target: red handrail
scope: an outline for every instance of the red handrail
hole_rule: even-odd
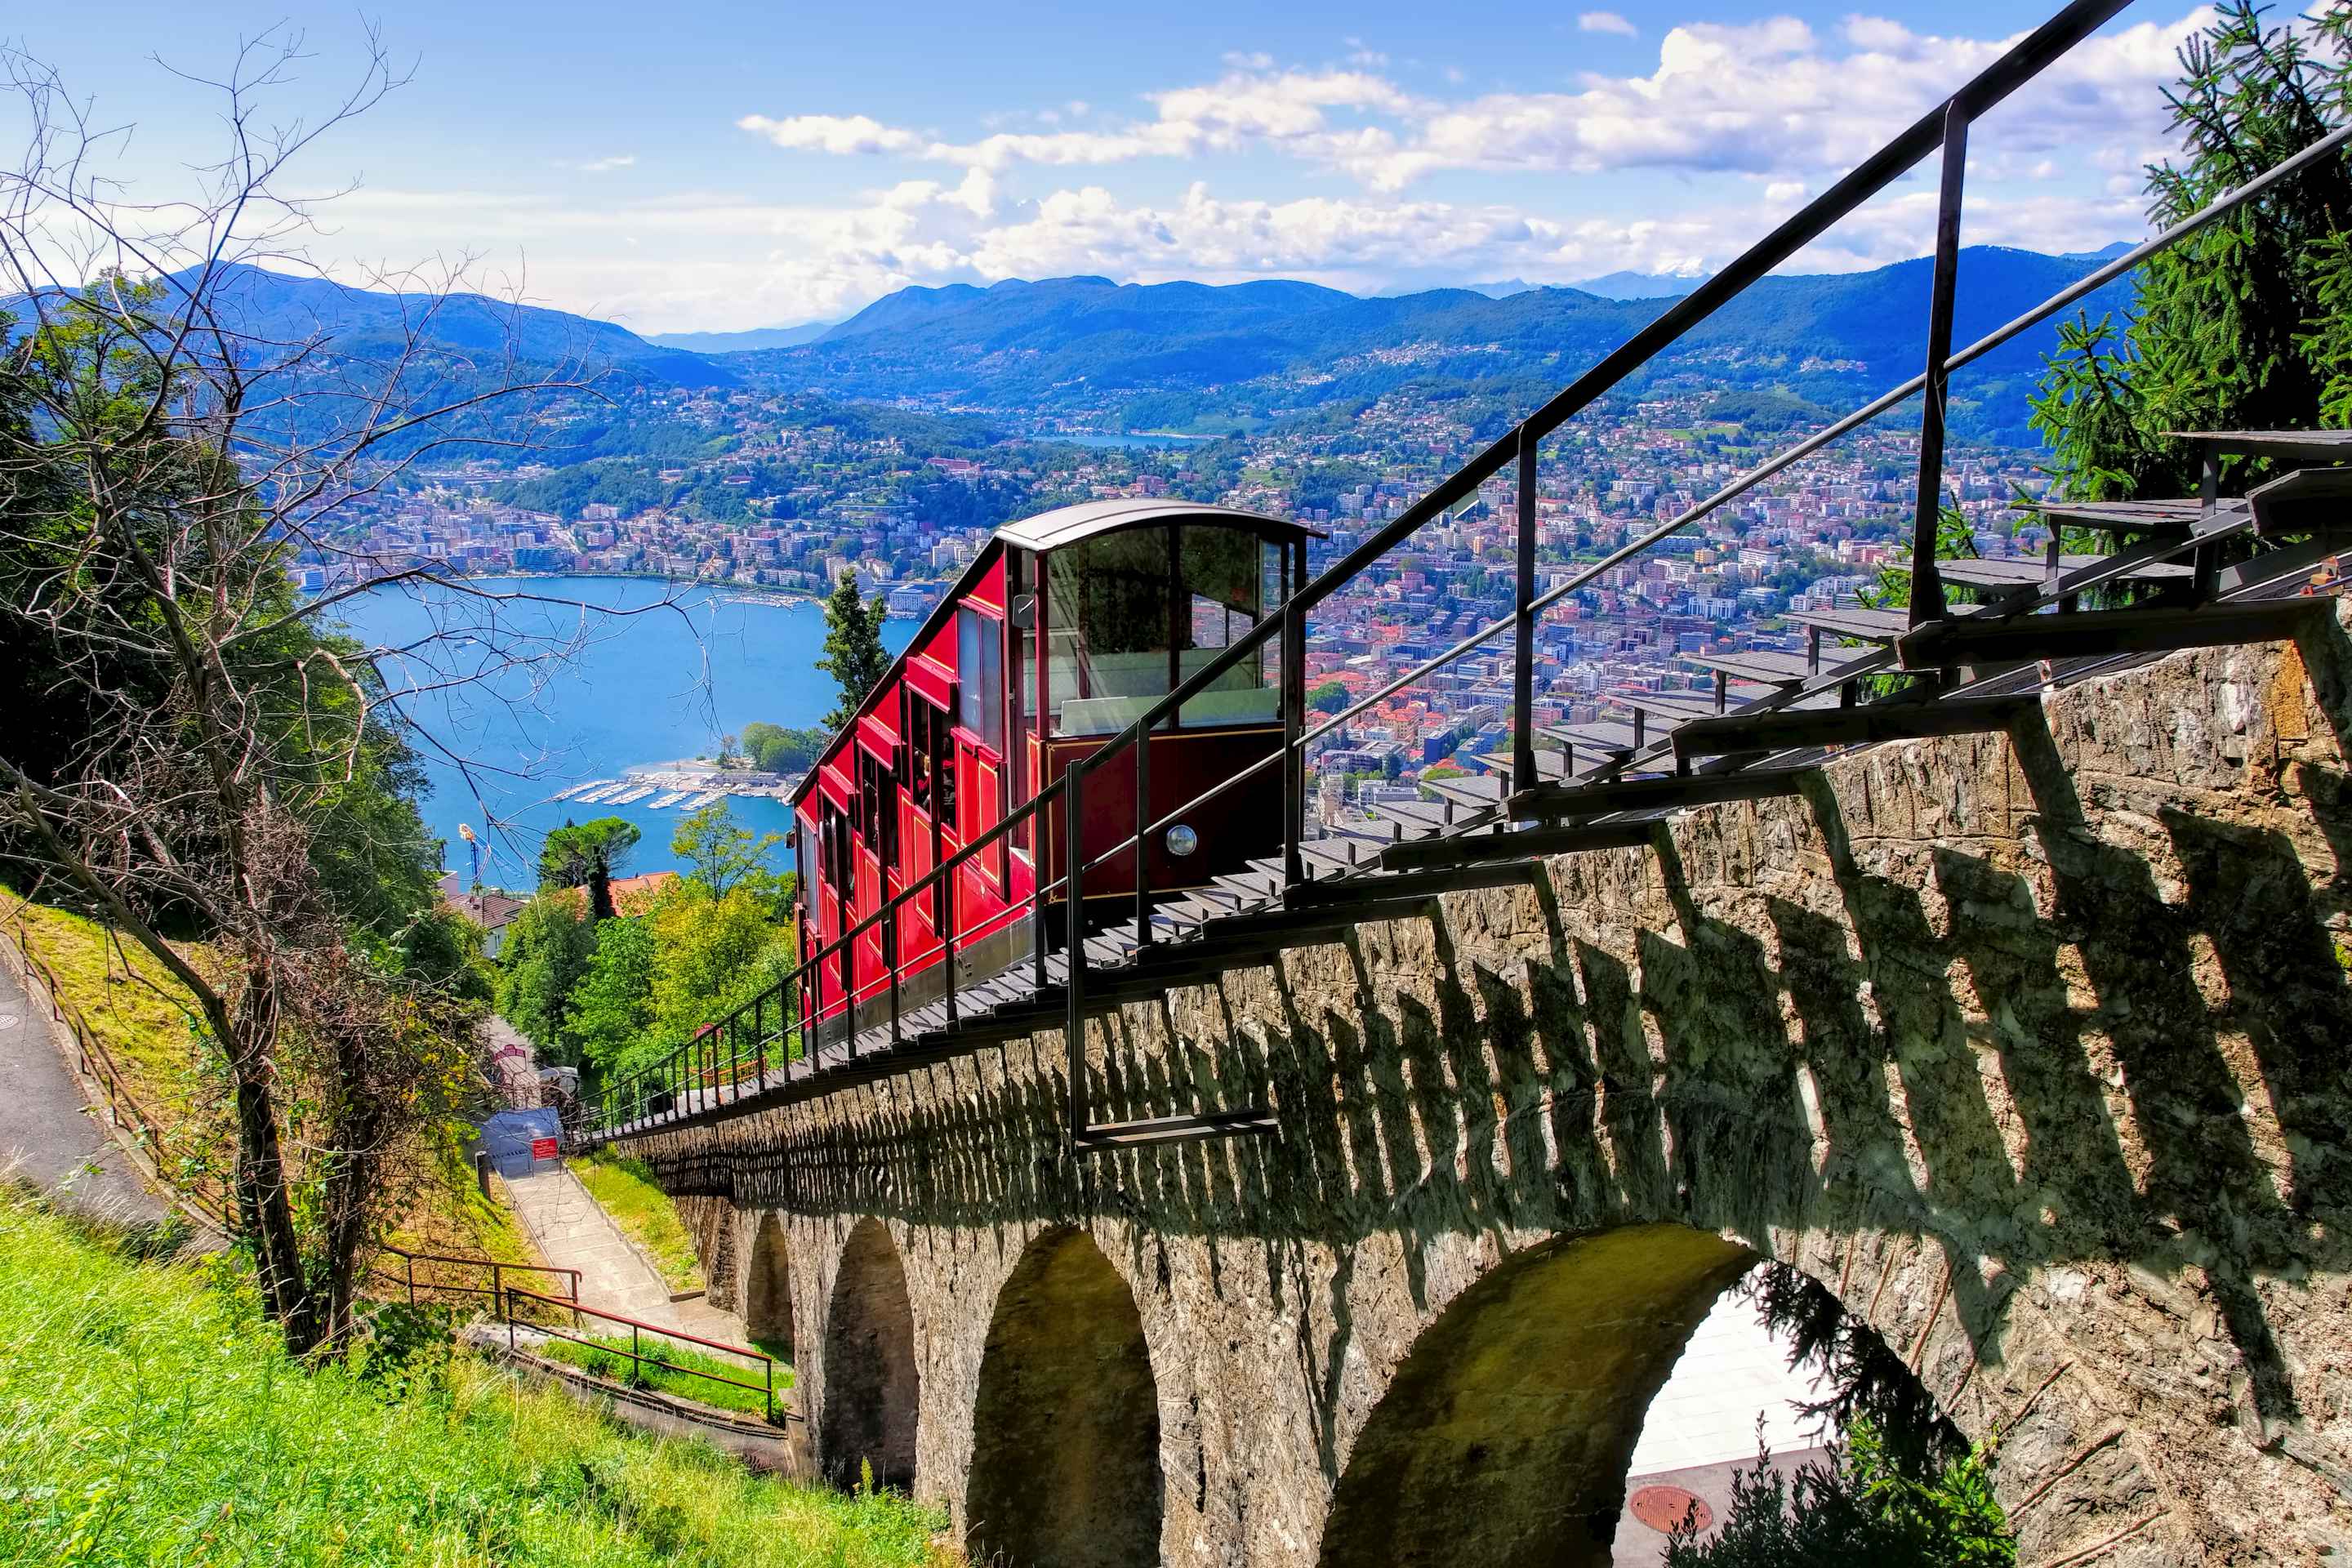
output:
[[[551,1328],[532,1324],[536,1331],[608,1353],[628,1355],[635,1364],[651,1363],[687,1376],[764,1393],[766,1420],[775,1425],[776,1412],[773,1382],[774,1359],[753,1348],[733,1345],[624,1315],[589,1307],[574,1300],[561,1300],[513,1286],[505,1287],[503,1316],[509,1329],[510,1352],[518,1349],[512,1299],[520,1297],[572,1312],[575,1321],[583,1315],[624,1325],[632,1331],[631,1345],[627,1351]],[[672,1363],[641,1352],[639,1333],[647,1332],[760,1363],[765,1381],[759,1384]]]

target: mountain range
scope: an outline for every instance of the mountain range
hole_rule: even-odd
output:
[[[750,381],[845,397],[996,410],[1080,414],[1125,428],[1244,428],[1286,413],[1381,395],[1405,384],[1485,385],[1523,401],[1521,382],[1558,387],[1668,307],[1668,298],[1611,298],[1582,289],[1542,287],[1495,299],[1465,289],[1366,299],[1306,282],[1117,284],[1097,276],[899,289],[803,345],[724,355]],[[1924,258],[1860,273],[1767,277],[1686,333],[1647,374],[1733,385],[1769,384],[1825,403],[1870,394],[1914,374],[1922,364],[1932,261]],[[1961,252],[1954,341],[1969,342],[2085,275],[2099,259],[1979,246]],[[2037,329],[1979,362],[1961,391],[2002,388],[2005,424],[2022,429],[2021,385],[2054,342],[2054,328]],[[2116,281],[2083,302],[2093,317],[2128,304],[2128,281]]]
[[[1434,395],[1481,390],[1519,404],[1559,386],[1670,306],[1670,298],[1638,291],[1668,284],[1683,293],[1700,279],[1616,273],[1585,289],[1538,287],[1499,295],[1456,288],[1370,299],[1300,280],[1129,285],[1093,276],[901,289],[837,323],[741,333],[679,334],[652,342],[607,321],[481,298],[371,292],[317,279],[234,268],[216,296],[245,332],[285,342],[330,332],[335,353],[362,356],[392,348],[416,323],[435,347],[475,363],[509,352],[524,363],[608,366],[627,379],[684,386],[743,385],[850,399],[1082,419],[1110,428],[1232,430],[1420,385]],[[1915,374],[1922,362],[1931,262],[1923,258],[1864,272],[1768,277],[1694,328],[1645,373],[1645,382],[1770,387],[1826,404],[1867,395]],[[2083,276],[2115,251],[2063,257],[1980,246],[1962,251],[1954,341],[1966,343]],[[1980,361],[1959,397],[1998,387],[2006,403],[1999,422],[2022,428],[2021,388],[2055,337],[2042,327]],[[2083,302],[2093,317],[2128,305],[2130,282],[2122,279]]]

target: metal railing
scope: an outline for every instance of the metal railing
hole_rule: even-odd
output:
[[[811,1025],[836,1006],[847,1014],[848,1060],[856,1058],[856,1001],[851,944],[887,920],[888,976],[866,991],[889,990],[893,1046],[900,1039],[898,994],[906,958],[896,939],[897,910],[923,892],[933,896],[936,941],[918,960],[954,950],[952,872],[998,844],[1060,796],[1068,847],[1063,876],[1033,890],[1034,992],[1041,1001],[1050,994],[1042,916],[1045,899],[1131,850],[1138,858],[1133,921],[1139,951],[1152,944],[1150,891],[1144,864],[1150,840],[1191,811],[1273,767],[1281,767],[1282,879],[1286,892],[1303,882],[1306,748],[1414,682],[1507,634],[1514,655],[1511,794],[1538,784],[1532,710],[1535,627],[1542,612],[1840,438],[1925,392],[1911,554],[1913,625],[1941,617],[1946,608],[1935,552],[1948,379],[1954,374],[2285,179],[2345,148],[2352,125],[2343,127],[1957,352],[1951,348],[1968,132],[1974,122],[2123,9],[2129,0],[2075,0],[1723,269],[1676,301],[1401,514],[1353,547],[1136,718],[991,829],[940,862],[934,820],[934,867],[773,987],[780,1016],[789,997]],[[1943,153],[1925,367],[1917,374],[1738,477],[1685,510],[1538,592],[1536,472],[1539,442],[1940,147]],[[1508,465],[1517,468],[1517,548],[1512,615],[1464,637],[1309,729],[1304,721],[1306,616],[1425,527],[1467,500]],[[1282,745],[1157,819],[1150,816],[1146,737],[1220,679],[1278,638]],[[716,1091],[698,1105],[679,1103],[688,1062],[719,1058],[703,1035],[605,1094],[604,1131],[647,1117],[652,1084],[673,1096],[656,1114],[687,1114],[730,1102]],[[1086,780],[1128,752],[1137,814],[1136,831],[1087,861],[1080,847]],[[1083,1031],[1089,960],[1074,920],[1062,979],[1071,1142],[1083,1148],[1088,1128]],[[753,1082],[765,1086],[764,994],[707,1030],[733,1042],[748,1011],[757,1045]],[[839,968],[833,1004],[825,1002],[827,965]],[[948,962],[948,1021],[954,1020],[953,963]],[[820,1069],[800,1057],[803,1079]]]
[[[841,1016],[846,1060],[857,1059],[857,1006],[887,994],[893,1047],[903,1039],[902,985],[908,969],[955,951],[953,877],[962,867],[1001,843],[1009,854],[1013,831],[1046,810],[1063,794],[1062,781],[1053,781],[987,832],[943,858],[935,852],[933,868],[808,958],[784,979],[696,1034],[688,1042],[650,1067],[623,1077],[599,1092],[601,1131],[651,1116],[729,1105],[742,1097],[747,1079],[757,1092],[774,1066],[788,1083],[816,1071],[811,1047],[822,1024]],[[1048,880],[1035,877],[1027,905],[1035,934],[1030,956],[1034,981],[1042,990],[1048,982],[1043,917],[1045,902],[1070,880],[1066,874]],[[909,954],[899,941],[900,910],[924,893],[931,895],[933,944]],[[890,959],[887,975],[859,991],[854,980],[855,943],[878,929]],[[951,1026],[959,1008],[952,957],[942,962],[945,1013]],[[1012,907],[991,917],[963,940],[976,940],[1019,911]]]
[[[379,1246],[378,1252],[401,1260],[397,1272],[379,1267],[371,1269],[371,1278],[378,1284],[404,1290],[408,1304],[414,1306],[437,1296],[482,1298],[492,1303],[494,1310],[502,1299],[507,1273],[518,1272],[555,1276],[568,1279],[571,1298],[576,1300],[580,1290],[581,1270],[572,1268],[512,1262],[488,1258],[412,1252],[389,1243]],[[428,1266],[427,1278],[418,1279],[416,1268],[420,1264],[488,1272],[488,1282],[471,1284],[433,1277],[434,1269]]]
[[[499,1315],[508,1326],[509,1352],[520,1349],[520,1330],[525,1327],[545,1337],[576,1344],[604,1355],[627,1358],[636,1374],[647,1364],[680,1375],[763,1394],[765,1420],[778,1425],[773,1358],[753,1348],[733,1345],[585,1305],[577,1300],[555,1298],[509,1285],[501,1298]],[[753,1363],[761,1378],[756,1383],[669,1361],[645,1350],[643,1341],[646,1333]],[[541,1321],[518,1322],[517,1301],[538,1304],[571,1315],[575,1330],[583,1317],[628,1328],[631,1340],[627,1349]],[[632,1385],[641,1379],[631,1376]]]

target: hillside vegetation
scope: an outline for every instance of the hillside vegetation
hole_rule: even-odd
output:
[[[170,1564],[190,1568],[232,1563],[614,1568],[690,1563],[726,1568],[814,1563],[861,1568],[933,1563],[940,1517],[892,1495],[849,1496],[753,1477],[712,1447],[630,1435],[562,1394],[523,1387],[502,1371],[431,1341],[402,1356],[367,1355],[310,1372],[290,1359],[239,1281],[195,1264],[141,1262],[122,1242],[82,1230],[19,1196],[0,1196],[0,1564]]]
[[[193,1024],[196,1013],[185,989],[152,954],[92,920],[68,910],[26,901],[0,886],[0,924],[56,982],[60,996],[120,1069],[126,1089],[162,1131],[162,1147],[149,1151],[166,1182],[218,1212],[226,1198],[225,1173],[233,1155],[233,1141],[223,1121],[224,1083]],[[426,1137],[426,1167],[392,1224],[389,1239],[414,1251],[491,1257],[504,1261],[536,1262],[539,1257],[505,1203],[482,1196],[461,1148],[466,1129],[456,1125],[433,1129]],[[201,970],[214,967],[216,960],[204,943],[185,943],[181,952]]]

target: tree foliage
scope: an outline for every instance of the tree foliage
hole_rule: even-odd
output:
[[[761,900],[742,888],[717,897],[690,883],[656,907],[649,917],[658,960],[654,975],[652,1001],[656,1035],[666,1046],[679,1043],[772,982],[769,965],[762,963],[773,945],[781,955],[782,943]]]
[[[653,986],[657,957],[650,917],[608,919],[596,924],[593,951],[567,997],[563,1027],[564,1043],[575,1061],[604,1067],[642,1050],[654,1039]]]
[[[1760,1438],[1757,1467],[1733,1472],[1733,1503],[1717,1534],[1702,1542],[1689,1522],[1671,1532],[1664,1560],[1667,1568],[1819,1568],[1824,1564],[1901,1564],[1905,1568],[2004,1568],[2017,1560],[2015,1545],[1991,1489],[1990,1455],[1971,1450],[1922,1479],[1893,1462],[1873,1424],[1859,1419],[1825,1462],[1806,1462],[1787,1475],[1774,1468]]]
[[[723,798],[680,819],[670,841],[671,851],[689,865],[687,879],[719,899],[740,888],[772,907],[777,895],[777,877],[769,863],[769,853],[783,840],[781,832],[756,835],[737,822],[730,804]]]
[[[2323,161],[2145,263],[2136,304],[2120,323],[2110,317],[2065,323],[2033,401],[2033,424],[2052,449],[2052,471],[2068,497],[2083,500],[2197,494],[2200,453],[2165,433],[2196,429],[2310,428],[2346,422],[2352,396],[2352,170],[2341,153]],[[2326,134],[2352,114],[2352,12],[2326,6],[2304,26],[2268,26],[2263,6],[2231,0],[2216,21],[2179,48],[2180,80],[2167,93],[2182,153],[2147,170],[2150,224],[2165,228]],[[2259,479],[2267,463],[2254,461],[2244,478]]]
[[[583,917],[576,898],[565,892],[543,891],[527,902],[506,929],[496,998],[500,1014],[531,1042],[546,1063],[577,1059],[568,1048],[569,998],[588,963],[594,944],[594,926]]]
[[[1821,1373],[1830,1388],[1825,1399],[1802,1405],[1804,1415],[1847,1431],[1864,1422],[1873,1428],[1877,1452],[1915,1478],[1930,1475],[1966,1451],[1965,1438],[1938,1410],[1931,1395],[1900,1354],[1870,1327],[1848,1311],[1828,1288],[1796,1268],[1767,1262],[1742,1282],[1773,1339],[1789,1346],[1789,1365]]]
[[[792,729],[760,721],[746,724],[740,738],[740,747],[755,768],[779,773],[803,772],[814,763],[830,732],[817,728]]]
[[[602,921],[615,914],[609,883],[641,838],[641,829],[624,817],[607,816],[579,825],[570,821],[549,833],[541,844],[539,867],[542,887],[587,887],[591,919]]]
[[[854,574],[845,571],[824,605],[827,627],[824,655],[814,665],[833,676],[839,686],[839,700],[822,723],[829,734],[850,722],[864,697],[887,675],[891,660],[880,638],[885,618],[884,601],[878,596],[870,603],[861,599]]]

